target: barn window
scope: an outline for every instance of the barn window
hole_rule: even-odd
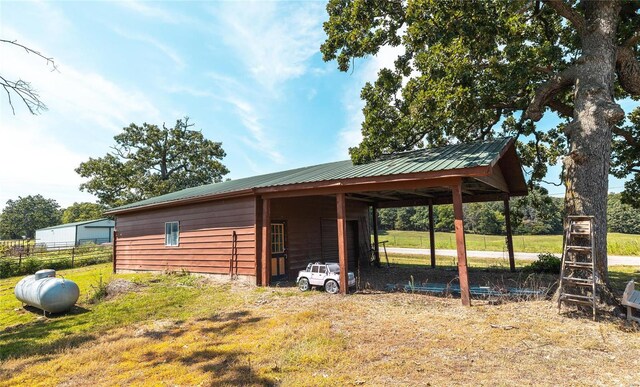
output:
[[[285,249],[284,230],[284,224],[280,223],[271,224],[271,250],[272,254],[284,253]]]
[[[179,246],[179,222],[165,222],[165,246]]]

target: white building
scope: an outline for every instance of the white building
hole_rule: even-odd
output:
[[[36,230],[35,238],[37,246],[45,246],[48,248],[58,248],[75,246],[85,243],[94,243],[99,244],[112,241],[115,222],[109,219],[99,219],[58,225]]]

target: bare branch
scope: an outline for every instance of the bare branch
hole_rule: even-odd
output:
[[[585,25],[585,21],[582,15],[575,11],[570,5],[566,3],[562,0],[544,0],[544,3],[551,7],[558,14],[570,22],[574,27],[580,36],[584,31]]]
[[[8,101],[14,115],[15,115],[15,110],[11,96],[12,93],[16,94],[23,102],[29,110],[31,114],[37,114],[41,111],[47,110],[46,106],[40,99],[38,92],[30,83],[20,79],[16,81],[10,80],[0,76],[0,84],[3,88],[8,96]],[[0,43],[4,43],[24,49],[28,53],[34,54],[46,60],[47,64],[52,66],[52,71],[57,71],[57,67],[53,59],[45,56],[39,52],[21,44],[14,40],[13,41],[2,39],[0,39]]]
[[[537,121],[541,119],[543,115],[545,107],[550,105],[557,95],[563,90],[575,84],[576,78],[576,68],[572,66],[553,76],[536,90],[535,96],[526,111],[525,116],[533,120]],[[553,106],[558,107],[559,102],[555,102]]]
[[[36,55],[46,60],[48,65],[50,64],[52,67],[52,71],[56,71],[58,70],[54,60],[52,57],[47,57],[38,51],[32,49],[19,43],[18,44],[16,40],[10,41],[11,40],[0,39],[0,43],[5,43],[19,47],[23,49],[28,53],[31,53]]]
[[[634,50],[630,47],[622,46],[617,48],[616,65],[616,72],[622,88],[629,93],[636,96],[640,95],[640,64],[637,59]]]

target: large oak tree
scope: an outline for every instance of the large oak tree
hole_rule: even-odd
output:
[[[360,94],[365,101],[362,144],[350,150],[353,159],[358,163],[385,152],[440,145],[453,141],[476,141],[510,134],[519,138],[520,153],[534,183],[545,176],[548,165],[563,155],[563,180],[566,187],[566,213],[595,215],[596,251],[599,279],[607,283],[606,218],[608,179],[612,155],[612,132],[635,141],[637,134],[620,127],[625,113],[616,100],[640,96],[640,70],[637,47],[640,36],[639,1],[545,0],[493,1],[427,0],[330,0],[327,6],[329,20],[323,25],[328,37],[321,48],[325,61],[336,59],[340,70],[348,71],[357,58],[376,54],[383,46],[395,46],[403,49],[391,69],[382,69],[374,83],[367,83]],[[549,128],[537,123],[551,110],[563,120],[559,127]],[[632,172],[624,167],[621,175]]]
[[[140,126],[132,124],[124,128],[122,133],[115,136],[116,145],[103,157],[89,160],[80,164],[76,172],[89,180],[81,185],[80,189],[96,195],[102,204],[112,207],[192,187],[221,181],[223,176],[230,171],[220,162],[226,155],[220,142],[216,142],[206,139],[200,131],[190,129],[193,125],[186,118],[177,120],[175,126],[170,128],[144,123]]]

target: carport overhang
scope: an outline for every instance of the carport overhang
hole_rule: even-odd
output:
[[[345,179],[259,188],[252,190],[260,199],[262,218],[262,241],[270,241],[270,212],[271,200],[307,196],[334,196],[336,200],[336,213],[338,232],[339,261],[341,269],[340,291],[344,293],[348,292],[346,275],[348,271],[346,231],[346,200],[354,200],[366,202],[373,208],[374,220],[374,247],[379,261],[377,226],[377,208],[384,208],[419,206],[429,206],[431,249],[431,263],[435,267],[435,258],[433,224],[433,205],[446,204],[453,204],[454,209],[459,278],[463,305],[470,305],[463,209],[463,202],[504,201],[507,238],[511,270],[515,269],[509,214],[509,197],[527,195],[527,188],[520,163],[515,150],[515,141],[511,140],[501,151],[498,157],[488,165],[417,173]],[[271,257],[268,243],[261,243],[261,285],[269,285],[271,269],[270,267]]]

